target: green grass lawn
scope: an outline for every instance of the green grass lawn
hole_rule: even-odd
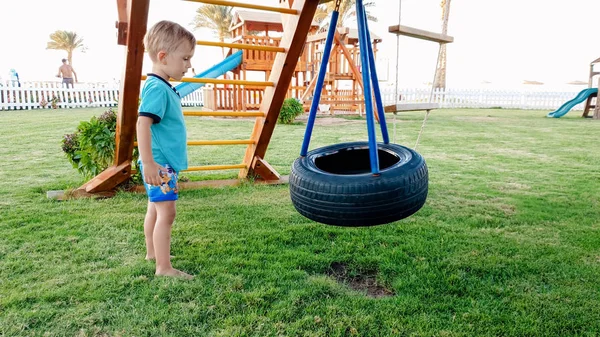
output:
[[[114,198],[102,200],[81,199],[62,202],[46,199],[46,191],[76,188],[85,182],[61,152],[61,136],[74,131],[79,122],[101,113],[104,109],[0,111],[0,246],[0,336],[599,336],[600,328],[600,121],[579,118],[577,111],[559,119],[544,118],[547,111],[479,110],[433,110],[418,149],[428,163],[430,195],[424,207],[415,215],[396,223],[369,228],[338,228],[311,222],[294,211],[286,185],[233,187],[181,191],[172,245],[175,267],[197,275],[192,281],[154,277],[154,264],[146,261],[142,225],[147,200],[145,195],[121,192]],[[265,159],[282,174],[287,174],[301,147],[305,124],[278,125]],[[320,119],[315,128],[310,148],[341,142],[367,139],[364,119]],[[254,122],[249,120],[188,118],[189,139],[248,138]],[[190,148],[190,165],[240,163],[245,146]],[[401,114],[396,122],[396,142],[413,147],[424,115],[417,112]],[[237,170],[220,173],[186,174],[191,180],[236,177]],[[394,129],[391,115],[387,115],[390,132]]]

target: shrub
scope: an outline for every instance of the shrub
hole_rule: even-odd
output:
[[[298,99],[294,98],[289,98],[284,100],[278,119],[279,122],[285,124],[290,124],[294,121],[297,116],[301,115],[304,111],[303,105]]]
[[[116,121],[117,119],[116,112],[110,108],[98,117],[92,117],[90,121],[81,121],[74,134],[65,134],[62,140],[62,149],[67,158],[78,172],[88,179],[92,178],[107,168],[113,163],[115,146]],[[133,154],[133,166],[137,166],[138,151],[136,147]],[[137,177],[133,177],[133,181],[139,181],[139,173]]]

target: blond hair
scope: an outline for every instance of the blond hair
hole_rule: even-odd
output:
[[[148,30],[144,40],[144,45],[150,56],[151,60],[155,61],[156,56],[160,51],[164,51],[168,53],[175,51],[178,47],[182,40],[187,41],[190,43],[192,49],[195,48],[196,40],[193,34],[182,26],[174,22],[164,20],[155,24]]]

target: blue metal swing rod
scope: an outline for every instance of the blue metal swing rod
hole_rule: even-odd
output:
[[[359,41],[365,104],[369,147],[371,172],[375,175],[379,175],[379,163],[375,127],[375,123],[372,96],[375,96],[375,102],[381,127],[382,137],[385,144],[389,144],[389,137],[386,125],[384,112],[375,64],[374,57],[374,53],[372,48],[366,13],[362,0],[356,0],[356,7],[359,37]],[[300,155],[303,157],[307,155],[311,136],[314,126],[318,106],[321,96],[326,73],[338,20],[339,12],[337,7],[332,13],[324,50],[315,87]]]

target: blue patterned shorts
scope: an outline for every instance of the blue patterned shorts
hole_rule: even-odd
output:
[[[167,164],[163,165],[159,164],[167,169],[167,172],[161,171],[159,173],[161,177],[162,181],[161,186],[155,186],[148,184],[144,181],[144,185],[150,202],[174,201],[178,199],[178,174]],[[140,171],[143,178],[143,168],[141,162],[138,162]]]

